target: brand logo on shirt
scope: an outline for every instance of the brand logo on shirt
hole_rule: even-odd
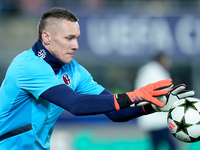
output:
[[[69,86],[71,84],[71,80],[68,74],[64,74],[63,73],[62,78],[65,84]]]
[[[44,49],[40,49],[40,51],[38,51],[38,57],[39,57],[43,59],[46,57],[46,53]]]

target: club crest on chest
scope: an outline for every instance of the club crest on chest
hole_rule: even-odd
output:
[[[63,82],[68,86],[71,84],[71,80],[68,74],[67,75],[66,73],[62,75]]]

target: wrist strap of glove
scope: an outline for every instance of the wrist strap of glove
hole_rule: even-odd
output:
[[[119,110],[125,108],[130,107],[130,106],[132,103],[129,98],[127,94],[123,93],[125,94],[114,94],[114,101],[116,109],[117,110]]]
[[[114,101],[116,109],[117,110],[118,110],[129,107],[132,103],[129,98],[127,94],[123,93],[125,94],[114,94]],[[142,106],[143,109],[146,114],[150,114],[154,112],[155,112],[155,111],[152,106],[151,104],[147,104],[147,105]]]

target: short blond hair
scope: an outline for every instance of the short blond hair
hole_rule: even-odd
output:
[[[42,42],[42,33],[45,28],[47,25],[48,20],[52,19],[50,18],[54,19],[56,18],[57,19],[64,19],[68,20],[72,22],[77,22],[78,20],[78,18],[70,11],[64,8],[59,7],[55,7],[51,9],[43,14],[40,19],[38,25],[37,29],[38,35],[39,40]]]

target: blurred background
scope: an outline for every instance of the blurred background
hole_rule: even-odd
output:
[[[79,39],[79,45],[80,49],[76,52],[75,59],[86,68],[93,76],[95,81],[102,85],[107,89],[114,93],[120,93],[134,89],[135,77],[139,68],[154,57],[157,53],[162,52],[166,53],[171,57],[172,63],[171,67],[169,71],[175,84],[185,83],[188,89],[195,89],[197,93],[195,97],[200,98],[200,18],[199,13],[200,9],[200,0],[33,0],[0,0],[0,84],[5,76],[7,68],[15,56],[22,51],[30,49],[37,39],[37,24],[40,17],[43,13],[53,7],[58,6],[66,8],[70,10],[79,18],[79,22],[81,29],[81,36]],[[103,115],[83,117],[76,117],[65,111],[59,119],[55,127],[51,142],[51,150],[86,150],[90,149],[95,150],[151,150],[152,146],[148,133],[141,129],[137,123],[137,119],[124,123],[113,123]],[[194,150],[199,148],[200,143],[183,143],[175,139],[179,150]],[[168,144],[164,141],[160,146],[160,150],[169,150]]]

